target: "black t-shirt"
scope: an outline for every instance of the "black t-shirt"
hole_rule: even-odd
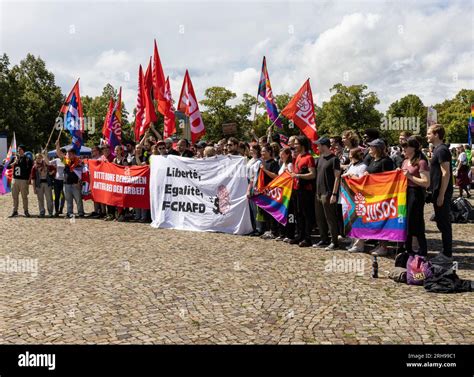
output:
[[[372,159],[369,164],[367,168],[367,172],[371,174],[375,173],[379,173],[389,171],[391,171],[395,169],[395,165],[393,161],[390,157],[386,156],[378,160]]]
[[[194,156],[193,152],[189,150],[186,150],[179,156],[184,157],[190,158],[194,157]]]
[[[331,154],[327,156],[323,156],[319,157],[316,161],[316,193],[319,195],[332,195],[334,187],[335,179],[335,171],[340,171],[340,160],[335,154]]]
[[[430,188],[433,193],[433,195],[436,199],[438,193],[441,186],[442,175],[441,170],[441,165],[444,161],[449,163],[449,179],[448,186],[446,190],[446,194],[450,194],[453,192],[452,177],[452,166],[451,162],[452,156],[450,151],[448,147],[444,144],[440,144],[433,150],[432,157],[430,163]]]
[[[180,154],[174,149],[172,148],[168,150],[167,153],[169,155],[175,155],[179,156]]]
[[[265,169],[273,173],[278,174],[279,170],[279,165],[277,161],[276,162],[273,158],[269,160],[263,162],[264,166]],[[264,174],[264,185],[266,185],[272,181],[274,179],[272,178],[266,174]]]
[[[363,158],[363,163],[367,166],[369,166],[373,158],[372,157],[369,153],[369,148],[367,148],[364,153]]]
[[[29,179],[33,165],[33,162],[25,155],[21,156],[20,158],[19,154],[16,158],[16,162],[17,162],[13,168],[13,178],[18,179],[26,180]]]

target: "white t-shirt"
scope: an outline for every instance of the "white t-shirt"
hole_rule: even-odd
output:
[[[291,162],[287,164],[283,163],[280,168],[278,174],[279,175],[280,175],[286,170],[290,171],[288,172],[293,172],[293,165]]]
[[[64,180],[64,170],[65,166],[61,159],[60,158],[56,158],[50,161],[51,164],[56,166],[56,172],[55,179],[58,180]]]
[[[458,161],[462,164],[460,165],[467,165],[467,156],[465,152],[461,152],[458,157]]]
[[[349,175],[355,175],[359,178],[363,176],[367,168],[367,164],[366,166],[362,161],[355,165],[351,163],[347,171],[344,175],[344,176]]]

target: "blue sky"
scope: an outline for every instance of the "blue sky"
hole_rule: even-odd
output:
[[[462,88],[474,88],[473,23],[473,1],[242,1],[238,2],[208,1],[12,1],[0,0],[0,51],[8,54],[14,65],[29,52],[43,57],[64,93],[68,92],[77,77],[81,77],[81,92],[92,96],[100,94],[106,83],[123,87],[126,107],[130,111],[135,107],[138,69],[139,64],[146,65],[152,52],[153,38],[157,39],[165,74],[170,76],[173,98],[178,99],[185,70],[189,69],[198,99],[202,99],[204,89],[211,86],[227,86],[240,96],[244,93],[256,94],[262,58],[266,54],[274,94],[296,92],[306,78],[310,77],[315,101],[319,105],[330,98],[330,89],[337,81],[347,85],[364,83],[378,94],[381,101],[379,110],[385,110],[391,102],[409,93],[419,94],[426,106],[451,97]]]

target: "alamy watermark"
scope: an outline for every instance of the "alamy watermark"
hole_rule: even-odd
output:
[[[325,272],[348,273],[354,273],[360,276],[364,275],[365,269],[365,264],[366,260],[362,258],[338,258],[334,255],[333,258],[325,261],[325,269],[324,267]]]
[[[382,117],[380,126],[381,130],[387,131],[410,131],[415,134],[419,134],[420,130],[420,117],[392,117],[392,114],[387,117]]]
[[[69,131],[74,130],[81,130],[90,134],[94,134],[96,130],[95,123],[95,117],[85,117],[72,119],[72,117],[69,121],[66,121],[66,115],[63,117],[57,117],[55,121],[55,129],[59,131],[64,129]],[[82,122],[83,126],[80,126]]]
[[[0,258],[0,273],[31,273],[31,277],[36,277],[38,273],[38,258],[26,258],[22,259],[12,258],[8,255]]]

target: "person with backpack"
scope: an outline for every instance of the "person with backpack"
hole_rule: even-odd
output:
[[[406,205],[407,205],[407,238],[405,244],[405,248],[409,255],[413,253],[412,243],[413,237],[417,238],[419,247],[418,254],[422,256],[427,256],[427,243],[425,233],[424,211],[425,197],[425,189],[430,186],[429,168],[428,163],[421,158],[421,145],[415,137],[409,137],[406,141],[402,143],[405,158],[400,169],[406,177],[408,181]]]
[[[441,124],[436,124],[429,127],[427,131],[427,140],[434,146],[430,163],[430,185],[429,190],[431,193],[431,200],[433,204],[435,215],[435,220],[438,228],[441,233],[443,248],[441,252],[432,260],[433,263],[452,264],[452,226],[450,216],[450,210],[453,192],[453,186],[451,182],[452,177],[451,154],[447,145],[444,144],[445,130]]]

